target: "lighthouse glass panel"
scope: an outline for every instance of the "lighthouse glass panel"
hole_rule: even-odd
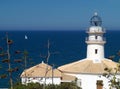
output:
[[[90,24],[93,26],[101,26],[102,25],[102,21],[100,17],[96,14],[90,19]]]

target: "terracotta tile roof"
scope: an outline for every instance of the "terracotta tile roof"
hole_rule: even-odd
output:
[[[82,60],[71,63],[58,67],[58,69],[62,71],[62,72],[71,73],[80,73],[95,74],[101,74],[107,72],[103,69],[107,68],[109,68],[113,69],[117,67],[117,63],[112,61],[108,59],[104,59],[100,61],[102,62],[98,63],[94,63],[92,60],[84,59]],[[111,71],[114,72],[114,70]]]
[[[39,64],[30,68],[29,68],[23,71],[23,73],[21,74],[21,77],[45,77],[45,74],[46,74],[46,77],[52,77],[52,73],[54,77],[61,77],[61,72],[59,70],[55,69],[52,71],[52,67],[42,62],[42,63]],[[46,68],[47,68],[47,73],[46,73]],[[48,67],[48,68],[47,68]]]
[[[73,76],[66,74],[62,73],[62,82],[67,81],[75,81],[76,77],[74,76]]]

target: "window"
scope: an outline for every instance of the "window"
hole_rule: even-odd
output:
[[[95,36],[95,39],[99,38],[97,37],[99,36]]]
[[[95,54],[97,54],[98,53],[98,49],[95,49]]]

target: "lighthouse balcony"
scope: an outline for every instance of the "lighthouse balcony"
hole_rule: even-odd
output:
[[[91,34],[102,34],[106,33],[106,30],[104,29],[88,29],[86,32],[86,33]]]
[[[98,39],[92,39],[86,38],[86,41],[84,41],[88,44],[105,44],[106,43],[106,39],[104,37],[102,40]]]

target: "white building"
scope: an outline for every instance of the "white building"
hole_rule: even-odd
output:
[[[35,83],[36,83],[45,84],[43,83],[49,84],[53,84],[51,83],[56,84],[60,84],[61,82],[61,72],[59,70],[55,69],[53,70],[51,66],[48,65],[43,62],[39,64],[28,69],[24,70],[22,74],[21,73],[21,78],[22,84],[32,83],[30,82]]]
[[[114,69],[110,72],[115,72],[114,68],[117,68],[117,63],[112,61],[113,60],[106,59],[104,56],[104,45],[106,42],[105,37],[104,39],[103,35],[105,32],[104,28],[102,26],[101,28],[102,22],[101,18],[96,14],[98,13],[95,13],[93,17],[90,19],[90,23],[91,25],[87,31],[88,35],[87,39],[86,37],[87,49],[87,57],[84,59],[71,63],[58,67],[58,69],[62,71],[64,73],[68,75],[71,75],[77,77],[78,81],[77,82],[78,86],[79,86],[83,89],[97,89],[97,85],[96,85],[100,80],[103,84],[102,88],[107,89],[109,89],[109,79],[108,79],[103,76],[102,77],[103,73],[106,73],[105,68],[109,68]],[[120,76],[118,73],[117,77],[120,78]]]
[[[56,85],[61,84],[61,82],[71,82],[75,80],[77,78],[74,76],[66,75],[63,73],[62,73],[57,69],[53,69],[52,66],[48,65],[43,62],[37,65],[27,69],[23,71],[23,73],[21,75],[21,80],[22,84],[34,83],[47,84],[58,84]]]

